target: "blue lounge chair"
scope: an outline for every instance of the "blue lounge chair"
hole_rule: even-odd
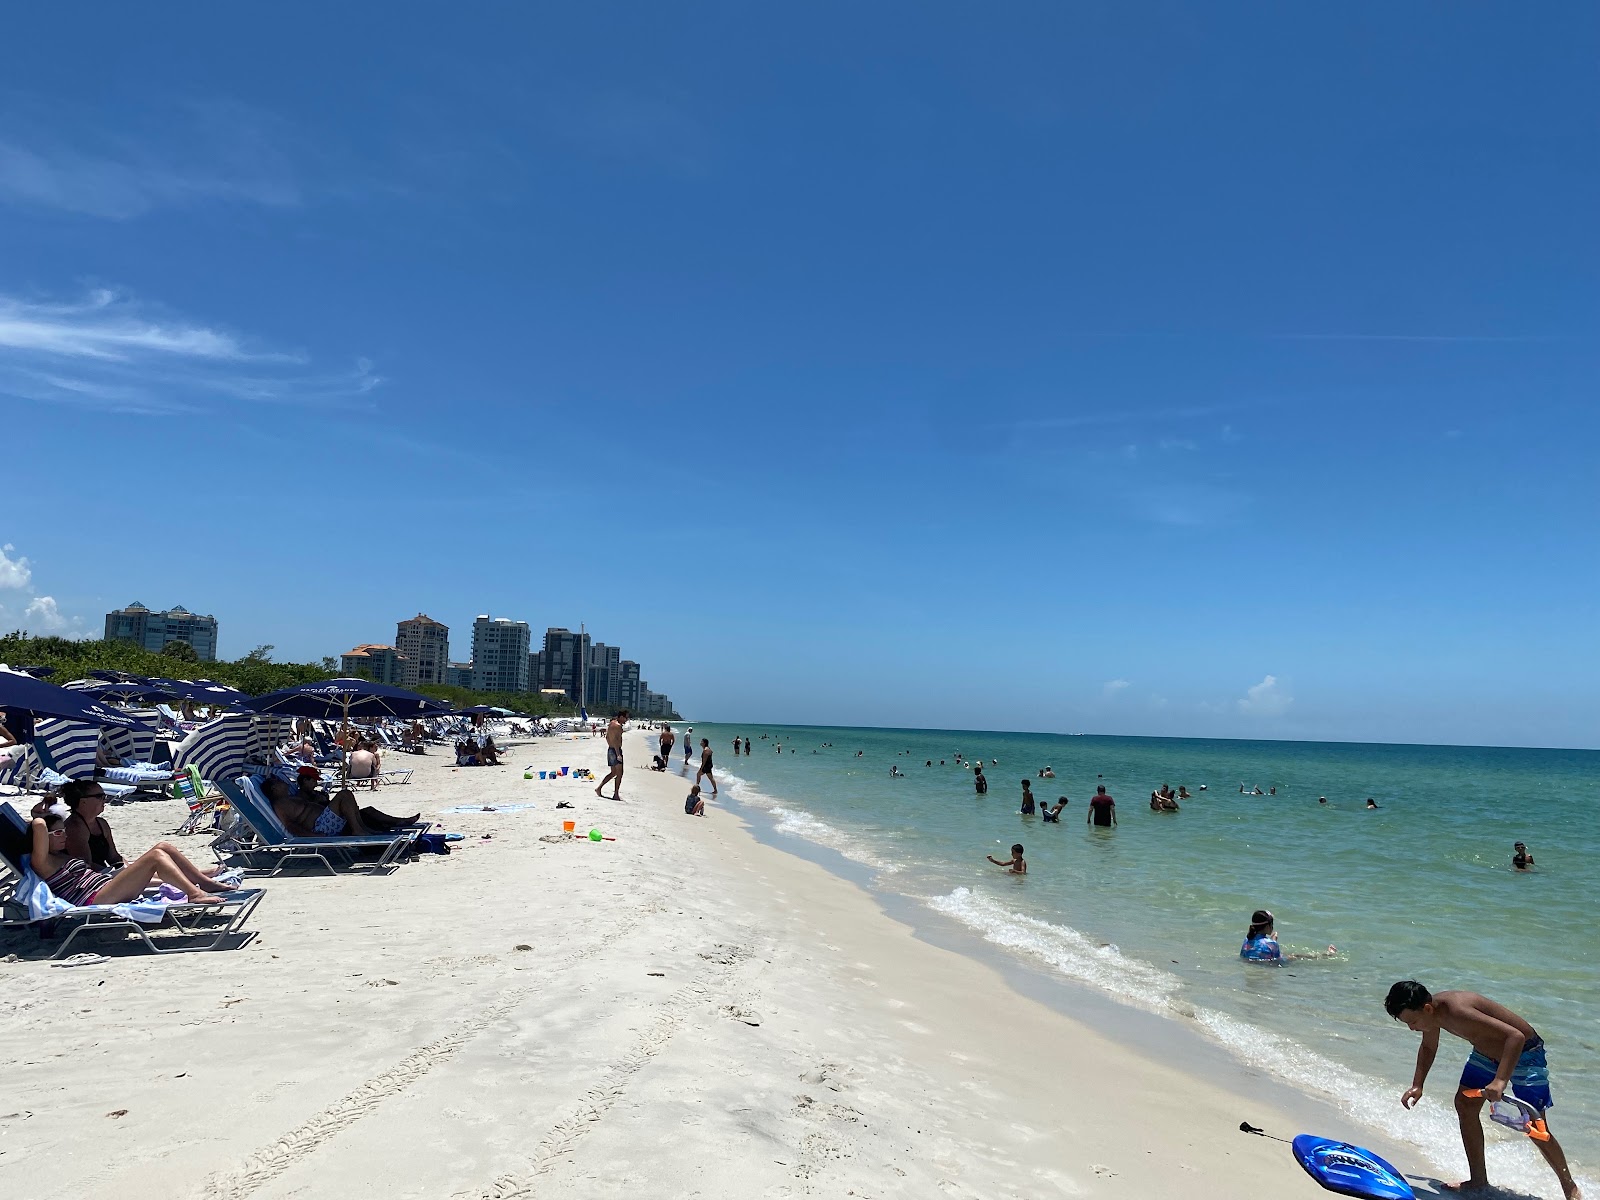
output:
[[[160,911],[158,925],[170,921],[183,938],[151,939],[145,924],[129,915],[129,905],[74,906],[39,918],[16,895],[17,888],[32,874],[24,848],[32,839],[28,822],[9,804],[0,804],[0,865],[9,877],[0,884],[0,928],[34,927],[42,939],[58,936],[63,928],[71,927],[51,957],[63,958],[74,941],[84,932],[119,929],[133,932],[150,952],[159,954],[208,951],[224,948],[240,931],[264,895],[263,889],[239,889],[220,897],[221,904],[166,903]]]
[[[277,862],[270,873],[275,875],[291,861],[299,859],[320,861],[330,874],[337,874],[328,856],[332,854],[351,864],[358,851],[379,849],[380,855],[373,867],[374,873],[389,873],[397,867],[423,827],[414,826],[394,832],[367,836],[331,836],[297,837],[289,833],[273,810],[254,777],[242,774],[231,784],[219,783],[239,816],[248,824],[255,837],[241,841],[236,830],[221,837],[212,845],[220,859],[231,853],[247,857],[274,855]]]

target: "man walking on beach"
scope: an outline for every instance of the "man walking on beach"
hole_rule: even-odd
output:
[[[690,760],[693,743],[693,730],[691,726],[687,730],[683,740],[684,762],[686,768]]]
[[[1099,785],[1096,794],[1090,801],[1087,822],[1097,827],[1111,828],[1117,824],[1115,813],[1114,799],[1107,794],[1105,786]]]
[[[620,788],[624,770],[624,763],[622,741],[623,730],[629,715],[628,709],[622,709],[613,715],[606,731],[608,773],[596,789],[596,795],[604,799],[603,790],[607,782],[615,781],[611,799],[621,801]]]
[[[663,724],[659,739],[659,752],[665,766],[670,765],[671,751],[676,739],[670,724]]]
[[[1480,994],[1464,991],[1449,991],[1433,994],[1417,980],[1395,982],[1383,1002],[1388,1014],[1422,1036],[1411,1086],[1401,1095],[1402,1106],[1410,1110],[1419,1100],[1438,1049],[1441,1028],[1470,1043],[1473,1050],[1463,1070],[1453,1101],[1471,1177],[1451,1190],[1474,1191],[1488,1188],[1481,1110],[1485,1101],[1498,1103],[1509,1088],[1516,1098],[1536,1110],[1542,1124],[1547,1110],[1553,1105],[1543,1039],[1525,1019]],[[1544,1137],[1532,1139],[1556,1175],[1566,1200],[1579,1200],[1580,1194],[1561,1148],[1545,1128]]]

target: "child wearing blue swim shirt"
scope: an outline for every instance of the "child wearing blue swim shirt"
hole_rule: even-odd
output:
[[[1453,1099],[1471,1177],[1458,1186],[1460,1190],[1474,1190],[1488,1188],[1484,1138],[1480,1115],[1484,1102],[1501,1101],[1507,1089],[1542,1115],[1553,1105],[1543,1040],[1528,1022],[1505,1007],[1477,993],[1456,990],[1434,994],[1417,980],[1395,982],[1383,1002],[1389,1015],[1422,1035],[1411,1086],[1401,1095],[1402,1106],[1410,1110],[1422,1097],[1424,1084],[1437,1053],[1441,1028],[1469,1042],[1472,1048]],[[1580,1194],[1563,1152],[1552,1135],[1534,1142],[1558,1177],[1565,1198],[1578,1200]]]
[[[1293,960],[1332,956],[1338,952],[1332,944],[1321,954],[1311,954],[1283,953],[1276,937],[1273,914],[1264,908],[1254,911],[1239,957],[1251,962],[1274,964]]]

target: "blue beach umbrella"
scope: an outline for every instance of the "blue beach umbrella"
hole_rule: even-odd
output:
[[[8,669],[0,671],[0,711],[27,714],[34,718],[54,718],[125,729],[142,729],[146,724],[131,715],[103,704],[94,696],[54,685]]]
[[[411,691],[359,678],[339,678],[300,685],[245,700],[243,705],[257,712],[292,716],[342,720],[387,717],[412,718],[447,714],[450,710],[448,704]]]

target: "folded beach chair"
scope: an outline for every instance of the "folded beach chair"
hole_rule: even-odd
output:
[[[85,931],[123,930],[134,933],[147,949],[158,954],[216,950],[224,947],[242,928],[265,893],[260,889],[240,889],[221,897],[221,904],[174,903],[151,899],[116,905],[73,906],[55,896],[32,870],[28,854],[20,852],[30,837],[28,824],[10,805],[0,805],[0,864],[7,876],[0,905],[0,928],[34,927],[43,941],[62,936],[51,958],[63,958],[74,941]],[[145,929],[170,922],[181,936],[154,940]]]
[[[342,836],[297,837],[289,833],[273,810],[254,776],[241,775],[229,785],[219,782],[238,815],[249,826],[249,834],[236,828],[212,843],[220,861],[234,853],[248,860],[258,857],[273,857],[275,864],[270,874],[275,875],[290,862],[299,859],[320,861],[330,874],[336,874],[329,854],[352,866],[360,850],[379,850],[381,855],[373,866],[374,873],[388,873],[395,869],[421,831],[420,827],[366,837]]]
[[[229,806],[225,795],[219,791],[208,788],[197,767],[190,765],[172,786],[172,797],[184,800],[188,808],[188,813],[183,822],[173,831],[174,835],[185,835],[201,832],[216,825],[220,814],[227,811]]]

